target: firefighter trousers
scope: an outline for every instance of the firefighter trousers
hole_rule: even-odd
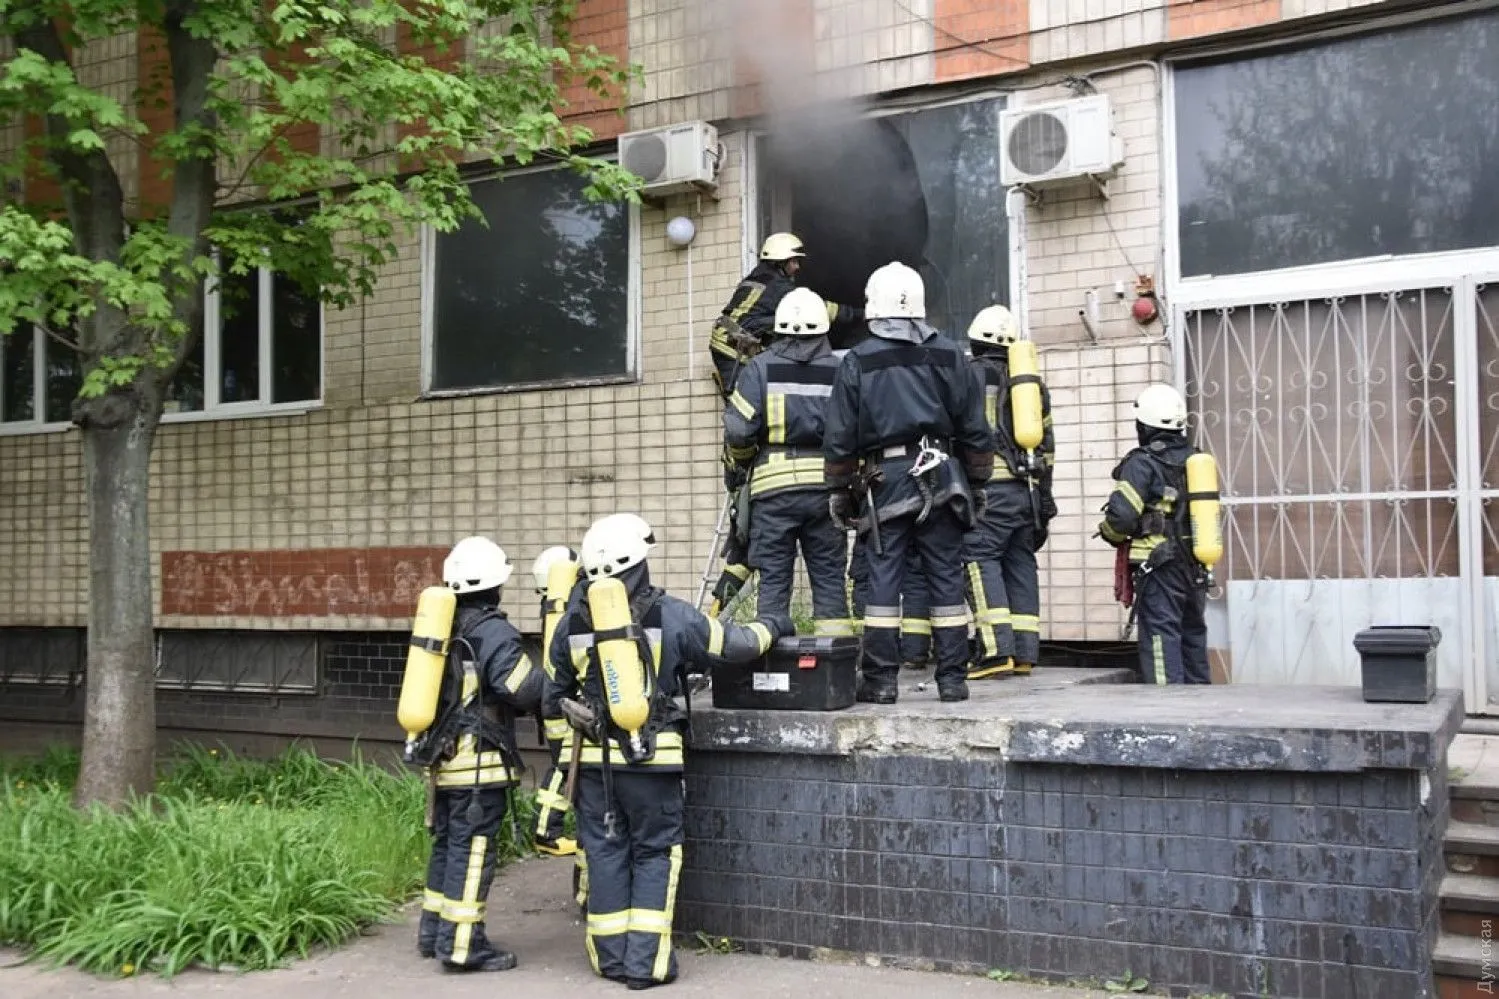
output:
[[[932,631],[930,616],[931,601],[920,558],[913,546],[908,549],[906,571],[901,594],[901,654],[904,664],[923,668],[931,659]],[[857,621],[862,621],[868,601],[869,580],[868,559],[868,545],[865,534],[859,534],[855,541],[848,575],[852,583],[852,611]]]
[[[435,792],[431,848],[418,941],[419,949],[449,964],[475,967],[497,952],[485,933],[486,898],[496,868],[497,838],[509,801],[508,787],[482,787],[477,790],[466,788],[438,788]],[[469,805],[477,798],[479,806],[479,822],[470,822]]]
[[[1207,655],[1207,632],[1204,613],[1205,593],[1196,581],[1192,566],[1187,559],[1177,557],[1146,573],[1136,570],[1135,597],[1141,681],[1150,684],[1210,684],[1211,676]]]
[[[805,565],[811,591],[816,635],[851,636],[855,631],[849,614],[845,570],[848,556],[846,532],[834,523],[829,512],[827,492],[820,490],[796,490],[757,497],[751,507],[749,562],[759,573],[758,613],[789,614],[798,547]]]
[[[615,839],[607,839],[604,818],[606,807],[603,776],[601,769],[592,766],[579,773],[578,830],[588,864],[586,946],[594,971],[604,978],[624,982],[669,982],[677,976],[677,962],[672,947],[672,924],[684,843],[682,774],[678,773],[643,773],[616,767],[611,773]]]
[[[968,613],[964,595],[961,554],[963,528],[957,516],[946,506],[933,509],[926,521],[918,527],[914,514],[896,518],[879,525],[884,555],[877,553],[871,542],[868,547],[869,596],[864,619],[865,634],[864,675],[880,682],[892,682],[902,663],[900,632],[902,619],[901,602],[910,554],[914,551],[929,595],[933,654],[937,664],[936,680],[952,682],[964,679],[966,674]]]
[[[571,805],[564,796],[567,762],[563,757],[567,727],[566,721],[553,720],[544,721],[547,747],[550,759],[550,767],[537,789],[537,818],[534,834],[537,839],[554,843],[564,836],[566,815]]]
[[[1040,595],[1035,547],[1034,521],[1029,492],[1023,482],[987,485],[987,507],[983,519],[964,539],[968,596],[975,624],[974,672],[997,668],[1012,657],[1019,664],[1034,666],[1039,656]]]

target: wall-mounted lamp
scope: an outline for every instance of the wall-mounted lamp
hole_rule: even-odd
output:
[[[696,234],[696,227],[693,221],[685,216],[677,216],[668,221],[666,229],[667,238],[672,245],[679,248],[688,247],[693,241]]]

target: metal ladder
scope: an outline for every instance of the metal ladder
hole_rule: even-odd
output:
[[[699,612],[706,614],[710,592],[722,571],[722,548],[729,531],[733,529],[730,517],[735,501],[733,494],[728,494],[717,521],[713,538],[706,557],[695,604]],[[750,578],[746,580],[734,598],[721,608],[717,618],[721,621],[728,621],[742,603],[757,592],[757,575],[752,569]]]

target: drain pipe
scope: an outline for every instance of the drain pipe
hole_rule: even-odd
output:
[[[1029,340],[1028,275],[1026,220],[1026,193],[1018,187],[1012,187],[1006,191],[1006,211],[1009,234],[1009,255],[1010,285],[1014,296],[1011,310],[1017,322],[1021,338]]]

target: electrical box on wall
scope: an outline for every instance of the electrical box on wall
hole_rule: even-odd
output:
[[[711,194],[716,191],[722,152],[716,128],[705,121],[694,121],[676,125],[624,134],[618,139],[620,164],[644,180],[642,195],[660,197],[672,194],[698,192]]]
[[[1124,161],[1123,143],[1114,132],[1111,103],[1108,95],[1091,95],[1085,97],[1007,109],[1000,115],[1001,161],[1001,182],[1008,187],[1045,187],[1086,178],[1102,180],[1112,175]]]

